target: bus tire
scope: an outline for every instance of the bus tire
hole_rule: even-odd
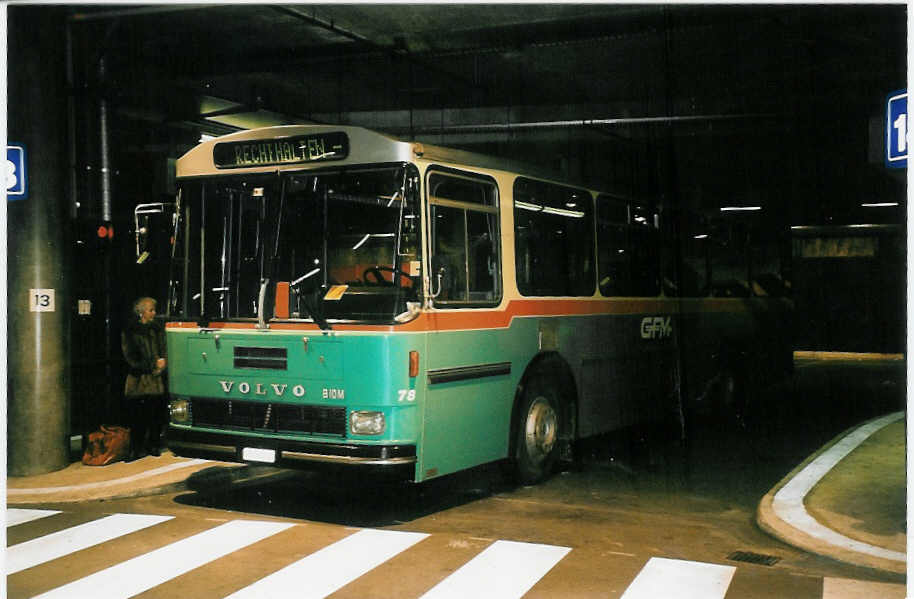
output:
[[[515,433],[515,475],[519,484],[532,485],[543,481],[551,474],[558,457],[562,428],[562,401],[555,378],[540,374],[534,374],[526,383],[519,406],[517,427]]]

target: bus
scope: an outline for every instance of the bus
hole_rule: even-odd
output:
[[[714,284],[702,234],[678,234],[700,249],[670,253],[657,207],[537,174],[535,169],[500,158],[397,139],[359,127],[293,125],[241,131],[201,143],[177,160],[166,330],[169,360],[169,446],[175,455],[303,468],[325,463],[380,469],[417,483],[497,460],[512,465],[518,481],[529,485],[547,478],[560,457],[568,457],[576,440],[654,420],[682,421],[689,402],[703,399],[714,382],[739,372],[789,363],[790,347],[781,324],[790,302],[780,293],[741,292]]]

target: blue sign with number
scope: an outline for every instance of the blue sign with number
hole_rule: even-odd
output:
[[[892,94],[888,97],[886,115],[886,165],[893,168],[905,168],[908,150],[907,103],[907,95],[906,90],[901,90]]]
[[[20,145],[7,145],[6,169],[5,174],[7,199],[12,200],[26,199],[27,194],[26,152],[24,147]]]

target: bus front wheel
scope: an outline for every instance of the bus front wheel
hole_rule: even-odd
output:
[[[522,484],[534,484],[542,481],[550,475],[558,457],[561,428],[560,396],[553,381],[546,376],[536,375],[527,383],[521,402],[515,442],[515,470],[518,481]]]

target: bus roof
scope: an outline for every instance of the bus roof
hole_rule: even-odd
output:
[[[514,160],[418,142],[405,141],[363,127],[328,125],[285,125],[244,130],[203,142],[178,159],[176,169],[177,178],[201,177],[218,175],[274,172],[279,168],[301,168],[307,165],[316,166],[371,164],[421,160],[502,171],[584,188],[590,188],[579,182],[572,182],[546,169]],[[339,134],[345,134],[346,148],[338,155],[308,160],[301,157],[286,160],[268,153],[276,150],[269,148],[264,160],[251,160],[225,161],[235,153],[265,151],[264,147],[287,141],[300,145],[306,142],[308,138],[338,138]]]
[[[273,172],[281,167],[304,166],[308,164],[358,164],[407,161],[413,159],[413,144],[402,142],[391,137],[359,127],[314,125],[288,125],[244,130],[203,142],[186,153],[177,161],[176,174],[178,178],[220,175]],[[289,160],[284,160],[290,155],[268,155],[265,160],[259,160],[260,156],[254,156],[254,160],[241,160],[231,165],[217,154],[217,148],[227,150],[230,157],[237,152],[249,157],[251,150],[261,150],[270,145],[289,143],[289,147],[280,148],[280,153],[287,151],[294,152],[300,150],[301,144],[307,143],[308,138],[320,139],[340,133],[345,134],[347,148],[337,156],[308,160],[292,155]]]

